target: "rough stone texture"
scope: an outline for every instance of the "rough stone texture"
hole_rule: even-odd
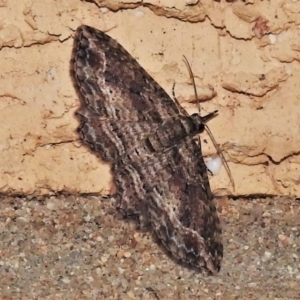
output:
[[[2,124],[0,131],[0,192],[7,194],[47,194],[62,191],[70,193],[108,193],[112,188],[108,165],[102,163],[84,147],[80,145],[76,131],[78,123],[73,114],[79,103],[69,75],[69,63],[73,41],[73,31],[82,23],[104,30],[120,42],[161,85],[171,94],[172,84],[176,81],[176,95],[189,112],[197,112],[197,106],[193,102],[193,90],[182,55],[187,57],[193,69],[201,98],[207,100],[201,105],[203,113],[218,109],[221,114],[208,124],[229,163],[235,181],[236,191],[232,190],[225,170],[211,179],[213,190],[236,195],[260,194],[273,195],[300,195],[299,151],[300,141],[299,127],[300,117],[299,101],[300,91],[299,39],[300,7],[298,1],[237,1],[233,2],[204,0],[200,1],[108,1],[51,0],[9,1],[1,0],[0,5],[0,61],[1,69],[0,92],[0,117]],[[204,155],[212,155],[215,151],[207,135],[202,134]]]
[[[149,233],[138,230],[133,222],[123,222],[114,210],[110,213],[109,199],[104,200],[98,197],[52,197],[39,198],[0,198],[0,291],[1,299],[71,299],[114,299],[118,300],[147,299],[201,300],[220,299],[299,299],[300,291],[300,242],[299,235],[300,205],[295,201],[287,198],[281,199],[264,199],[231,201],[225,198],[217,202],[217,206],[223,227],[224,249],[225,253],[220,274],[213,277],[207,277],[179,265],[173,261],[153,239]]]

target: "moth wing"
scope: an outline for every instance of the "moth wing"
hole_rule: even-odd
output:
[[[120,208],[130,214],[135,214],[143,218],[142,223],[151,223],[151,227],[162,243],[171,253],[174,257],[188,265],[197,269],[211,274],[219,271],[223,253],[223,248],[221,240],[221,229],[219,219],[213,202],[213,198],[208,179],[206,166],[201,155],[201,148],[192,138],[188,137],[177,145],[164,151],[151,156],[142,158],[139,163],[115,165],[114,172],[117,187],[120,194]]]
[[[82,103],[81,107],[77,113],[82,118],[82,123],[79,131],[85,142],[89,145],[96,145],[100,134],[106,136],[103,140],[103,146],[100,150],[104,159],[108,160],[112,160],[119,155],[124,155],[126,150],[118,152],[112,144],[114,140],[109,138],[112,132],[104,130],[112,125],[115,121],[123,125],[128,122],[133,130],[127,132],[127,137],[124,141],[125,146],[124,149],[132,147],[131,143],[135,138],[135,132],[139,131],[139,126],[138,122],[150,122],[151,126],[142,126],[143,131],[140,131],[141,138],[145,137],[154,132],[163,121],[171,116],[180,114],[174,102],[160,86],[119,43],[101,31],[88,26],[83,25],[78,28],[75,35],[73,53],[71,61],[71,75]],[[96,134],[94,128],[101,128]],[[108,149],[104,153],[102,148]],[[108,126],[105,122],[109,122]]]
[[[119,206],[127,213],[137,214],[147,222],[151,223],[154,231],[168,250],[178,259],[198,269],[213,273],[219,270],[223,249],[220,238],[221,231],[218,217],[213,202],[205,165],[201,153],[201,148],[189,137],[180,141],[173,147],[151,154],[142,156],[140,161],[128,161],[125,165],[120,158],[128,154],[138,148],[140,142],[157,130],[164,120],[179,114],[178,108],[169,96],[121,45],[101,31],[87,26],[81,26],[77,29],[71,63],[71,74],[82,104],[77,113],[82,121],[79,131],[83,139],[90,147],[99,152],[102,158],[113,162],[113,170],[120,202]]]

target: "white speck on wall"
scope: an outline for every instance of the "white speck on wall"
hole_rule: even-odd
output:
[[[140,10],[138,10],[135,12],[135,16],[138,17],[143,17],[144,16],[144,12]]]
[[[105,13],[109,12],[109,9],[105,7],[101,7],[100,10],[102,13]]]
[[[235,49],[233,49],[232,52],[232,58],[231,63],[234,65],[238,65],[241,61],[240,53]]]
[[[269,34],[269,37],[271,44],[275,44],[276,43],[277,39],[276,35],[272,34]]]
[[[207,168],[213,175],[217,175],[219,173],[222,166],[222,161],[220,157],[218,156],[213,157],[205,158],[205,163],[207,167]]]
[[[288,75],[292,75],[293,73],[293,69],[289,66],[285,66],[285,70]]]

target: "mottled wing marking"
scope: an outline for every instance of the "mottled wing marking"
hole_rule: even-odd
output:
[[[120,44],[99,30],[86,26],[81,26],[77,29],[71,63],[71,74],[81,100],[81,106],[77,113],[82,121],[79,130],[82,140],[105,160],[111,161],[117,192],[115,196],[118,208],[128,215],[136,215],[142,224],[149,224],[164,245],[174,257],[188,265],[209,274],[217,272],[220,268],[223,251],[220,226],[207,176],[207,171],[201,153],[201,145],[196,143],[192,137],[201,130],[206,119],[198,115],[182,116],[174,102],[166,93],[130,55]]]
[[[75,38],[71,72],[76,87],[81,97],[82,105],[77,113],[82,116],[83,122],[79,131],[84,141],[90,144],[93,149],[100,152],[104,160],[112,160],[126,153],[127,147],[132,147],[139,134],[139,139],[152,133],[166,119],[179,113],[175,104],[169,96],[121,45],[104,33],[87,26],[82,26],[77,29]],[[117,136],[125,124],[124,135],[131,136],[131,139],[123,139]]]
[[[141,216],[141,223],[151,223],[152,228],[165,246],[177,259],[191,266],[209,272],[219,270],[223,252],[223,248],[221,240],[221,228],[215,207],[212,201],[212,195],[208,182],[206,167],[202,157],[199,158],[199,147],[192,138],[188,137],[177,145],[161,153],[151,156],[140,162],[125,164],[115,165],[114,173],[117,184],[121,192],[120,207],[131,214],[137,214]]]

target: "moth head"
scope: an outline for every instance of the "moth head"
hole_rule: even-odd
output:
[[[201,114],[195,113],[190,116],[193,121],[194,124],[197,129],[197,131],[201,132],[205,129],[205,125],[206,123],[217,115],[218,111],[216,110],[204,116],[199,115]]]

